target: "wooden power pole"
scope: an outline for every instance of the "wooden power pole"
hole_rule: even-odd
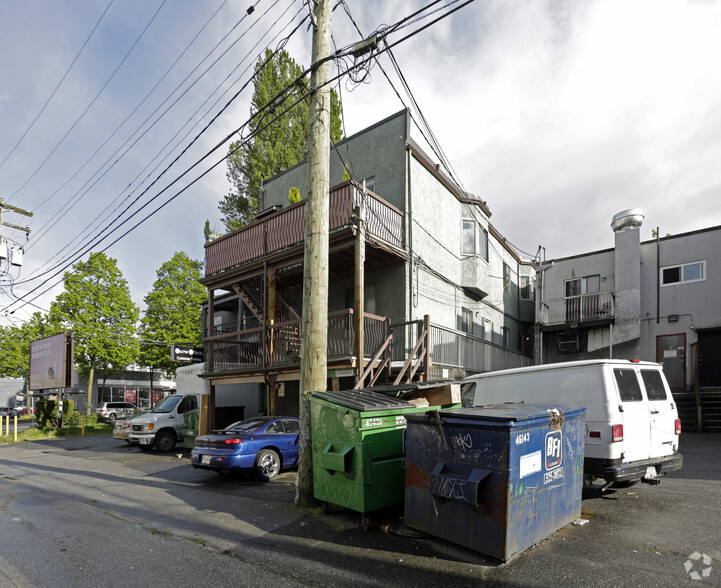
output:
[[[313,14],[312,69],[310,83],[308,154],[308,190],[306,208],[301,362],[299,406],[300,423],[299,458],[296,492],[296,505],[305,507],[314,504],[310,405],[308,392],[327,390],[328,274],[328,245],[330,169],[330,90],[328,83],[330,76],[330,62],[326,58],[330,56],[331,46],[331,11],[330,0],[314,0]]]

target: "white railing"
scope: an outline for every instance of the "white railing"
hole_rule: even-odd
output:
[[[552,299],[542,301],[540,307],[539,322],[544,325],[575,323],[610,319],[614,317],[615,306],[613,293],[609,291],[590,294]]]

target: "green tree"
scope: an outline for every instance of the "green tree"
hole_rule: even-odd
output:
[[[0,356],[0,377],[28,378],[29,372],[30,345],[33,341],[62,332],[62,327],[49,320],[47,315],[35,312],[28,321],[19,326],[13,325],[4,327],[0,326],[0,348],[2,352]]]
[[[170,357],[170,343],[197,346],[202,345],[202,331],[201,306],[206,297],[206,289],[198,282],[202,277],[202,262],[191,259],[186,253],[176,252],[170,260],[162,264],[156,274],[157,278],[151,291],[144,298],[146,309],[140,326],[141,344],[140,363],[150,369],[150,386],[152,391],[154,374],[160,372],[169,375],[173,374],[177,365]]]
[[[251,116],[250,133],[259,133],[244,144],[239,141],[230,144],[227,162],[227,177],[233,186],[232,190],[221,202],[219,207],[226,230],[232,231],[248,224],[260,207],[260,191],[262,182],[303,160],[305,156],[308,133],[308,98],[303,99],[287,111],[282,112],[299,99],[308,95],[308,80],[305,76],[296,81],[294,90],[283,102],[260,116],[255,116],[283,90],[295,82],[303,72],[303,67],[297,64],[284,49],[274,55],[270,49],[266,49],[265,54],[255,65],[256,76],[250,111]],[[342,138],[341,103],[336,93],[331,90],[331,140],[337,142]],[[279,115],[278,119],[269,125]]]
[[[87,415],[93,403],[92,388],[96,371],[104,377],[124,371],[128,365],[137,360],[139,348],[136,332],[136,324],[139,318],[139,310],[131,299],[127,283],[117,266],[117,261],[101,253],[91,253],[87,262],[78,262],[71,271],[64,274],[64,290],[51,305],[51,314],[61,318],[74,334],[75,356],[76,367],[82,376],[88,378],[87,401]]]

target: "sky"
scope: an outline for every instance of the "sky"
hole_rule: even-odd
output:
[[[469,4],[442,0],[420,15],[427,17],[387,36],[394,43],[455,7],[459,10],[394,46],[393,53],[415,99],[464,189],[485,199],[492,213],[491,224],[519,249],[532,257],[542,246],[547,260],[613,247],[612,215],[630,208],[641,208],[645,215],[640,237],[647,241],[658,226],[661,236],[721,225],[721,1],[638,0],[476,1]],[[205,220],[222,232],[218,202],[229,192],[222,141],[239,129],[249,116],[252,66],[266,46],[275,47],[308,13],[302,0],[257,0],[250,15],[251,0],[2,0],[0,14],[0,199],[33,213],[32,219],[5,210],[4,221],[31,228],[30,234],[4,227],[1,236],[25,248],[21,269],[0,261],[0,324],[17,323],[46,308],[62,289],[62,273],[91,251],[102,251],[116,259],[138,306],[153,286],[158,268],[179,250],[202,261]],[[385,54],[359,85],[344,76],[337,87],[343,103],[347,137],[411,104]],[[430,3],[414,1],[346,0],[345,6],[364,35],[399,21]],[[361,39],[343,6],[333,12],[333,36],[336,47],[345,47]],[[304,21],[284,46],[303,67],[310,64],[311,32]]]

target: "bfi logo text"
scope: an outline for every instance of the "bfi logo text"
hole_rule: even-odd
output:
[[[557,468],[562,464],[562,436],[561,431],[548,432],[545,439],[545,470],[551,470]]]

